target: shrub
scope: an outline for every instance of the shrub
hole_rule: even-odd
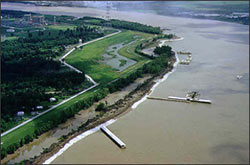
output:
[[[15,144],[13,144],[7,147],[7,153],[10,154],[14,153],[15,149],[16,151]]]
[[[28,135],[24,137],[24,143],[27,144],[32,141],[33,141],[33,138],[29,135]]]
[[[105,111],[106,109],[105,104],[104,103],[100,103],[96,108],[95,110],[98,111]]]
[[[22,137],[19,143],[20,145],[21,148],[24,144],[24,141]]]

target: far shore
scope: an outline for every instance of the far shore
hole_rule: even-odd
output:
[[[59,6],[55,7],[41,6],[37,6],[29,4],[15,3],[1,2],[1,10],[17,10],[31,12],[43,14],[60,15],[65,15],[78,17],[89,16],[103,18],[105,18],[106,14],[106,10],[99,9],[95,8],[77,7],[71,7]],[[155,19],[156,14],[150,13],[143,13],[128,11],[130,12],[122,11],[111,10],[110,13],[110,18],[113,19],[117,19],[129,21],[139,22],[145,24],[149,24],[150,21],[154,22],[153,24],[157,25],[157,19]],[[192,20],[202,23],[205,19],[179,17],[173,16],[157,15],[157,17],[162,18],[167,18],[171,24],[176,25],[181,24],[179,23],[183,21],[186,22],[192,22]],[[216,20],[206,19],[207,22],[216,23],[221,23],[221,22],[229,24],[239,24],[234,22],[229,22]],[[162,27],[165,29],[173,29],[172,25],[167,27]],[[133,17],[136,14],[137,18]]]

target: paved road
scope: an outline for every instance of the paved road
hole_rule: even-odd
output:
[[[76,97],[81,94],[82,94],[95,87],[99,85],[99,84],[94,81],[91,77],[86,74],[85,73],[86,78],[94,84],[94,85],[80,92],[65,100],[64,100],[58,104],[53,106],[47,110],[46,110],[43,112],[34,117],[33,117],[28,120],[5,132],[1,134],[1,138],[2,137],[7,134],[11,132],[28,123],[44,114],[54,109],[59,106]],[[59,59],[60,63],[61,62],[65,65],[69,67],[79,73],[83,73],[81,71],[74,67],[68,64],[64,61],[62,60],[65,58],[75,50],[75,48],[72,49]],[[77,46],[77,48],[94,42],[105,38],[108,37],[115,35],[121,32],[120,29],[119,31],[105,36],[85,43],[83,43]]]
[[[66,63],[63,59],[64,59],[76,49],[74,48],[72,48],[72,49],[59,59],[59,61],[63,63],[65,65],[79,73],[83,73],[81,71],[74,67]],[[105,36],[89,41],[85,43],[80,44],[76,47],[79,48],[82,46],[95,42],[108,37],[115,35],[121,32],[120,29],[119,31]],[[94,84],[94,85],[97,84],[89,75],[85,74],[86,78]]]

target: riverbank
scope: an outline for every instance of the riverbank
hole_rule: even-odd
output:
[[[44,151],[45,148],[49,148],[53,143],[57,143],[62,136],[70,135],[68,134],[72,133],[72,130],[76,130],[80,127],[83,127],[83,124],[87,122],[89,118],[90,119],[100,114],[98,113],[100,112],[96,112],[95,109],[98,104],[98,103],[103,102],[108,103],[108,105],[112,105],[119,100],[123,98],[135,89],[138,85],[143,83],[143,82],[152,77],[150,75],[146,75],[142,78],[139,78],[133,83],[119,91],[110,94],[103,99],[98,102],[94,103],[92,106],[87,109],[82,110],[72,118],[68,119],[65,123],[58,125],[58,127],[51,130],[41,135],[31,143],[25,145],[17,150],[12,154],[8,154],[5,158],[1,160],[2,165],[3,164],[7,162],[11,164],[18,163],[24,160],[27,160],[32,158]]]
[[[186,39],[182,41],[169,43],[171,47],[179,51],[192,51],[194,61],[188,66],[178,65],[177,71],[168,80],[161,83],[151,95],[157,97],[165,97],[169,95],[178,96],[184,96],[190,90],[198,90],[207,98],[213,99],[215,104],[211,106],[207,106],[192,104],[185,105],[172,102],[163,102],[148,100],[145,101],[127,115],[123,116],[109,127],[120,138],[129,145],[125,150],[121,150],[116,146],[105,136],[100,132],[95,133],[72,146],[53,162],[59,164],[64,163],[101,164],[99,163],[113,164],[122,163],[126,164],[131,163],[169,163],[194,164],[209,163],[216,164],[221,163],[228,164],[232,163],[241,164],[249,162],[249,91],[249,58],[249,26],[246,26],[218,21],[192,19],[162,16],[144,13],[142,14],[136,14],[132,12],[120,13],[111,12],[111,17],[143,23],[151,25],[174,29],[174,31]],[[56,9],[64,14],[75,15],[81,17],[89,11],[64,9],[60,10]],[[239,74],[244,75],[242,79],[238,80],[235,77]],[[105,13],[95,12],[95,15],[101,15]],[[39,7],[39,11],[44,10]],[[27,6],[28,10],[32,8]]]
[[[113,97],[113,101],[110,101],[110,98],[106,100],[106,98],[100,101],[101,102],[106,102],[106,101],[110,104],[116,103],[114,105],[110,106],[111,110],[102,117],[101,119],[102,120],[97,122],[97,126],[101,121],[101,123],[106,121],[111,118],[118,117],[130,107],[132,103],[137,101],[145,95],[145,92],[141,91],[143,92],[142,94],[144,95],[140,95],[141,92],[137,92],[136,95],[132,95],[132,101],[130,98],[127,106],[127,103],[124,103],[124,100],[119,100],[120,101],[116,102],[118,99],[115,99],[118,97]],[[16,157],[22,153],[22,156],[24,152],[27,148],[29,148],[34,144],[41,143],[40,138],[40,136],[37,140],[36,138],[32,143],[25,145],[19,149],[19,150],[14,153],[9,155],[4,159],[0,162],[5,163],[11,160],[16,160],[13,162],[18,162],[20,161],[16,161],[20,158]],[[124,93],[131,91],[130,94],[125,97],[125,99],[129,96],[131,96],[131,92],[141,83],[146,80],[150,80],[151,81],[152,76],[146,75],[144,75],[143,78],[139,78],[133,83],[130,85],[134,86],[132,90],[129,86],[124,88],[126,92],[122,90],[111,94],[108,96],[112,95],[115,96],[115,95],[119,97],[121,95],[125,96]],[[68,124],[60,124],[62,125],[57,128],[62,127],[66,127],[71,125],[74,123],[74,119],[69,119],[66,123]],[[96,103],[88,109],[82,111],[91,111],[93,112],[95,108],[98,103]],[[66,134],[60,136],[64,136],[73,129],[77,129],[79,125],[78,126],[71,129],[69,128]],[[51,132],[55,132],[59,129],[54,129],[50,131],[51,135],[47,135],[52,137],[53,133]],[[119,109],[124,106],[125,104],[127,108],[118,111],[117,109]],[[98,116],[94,119],[89,120],[93,122],[97,120],[99,116]],[[90,118],[92,117],[87,117],[89,113],[86,113],[84,118]],[[39,152],[35,152],[37,153],[33,155],[38,155],[42,150]],[[114,106],[119,106],[116,108],[112,108]],[[82,123],[86,121],[81,119]],[[72,132],[74,133],[68,133],[71,135],[76,132]],[[42,135],[41,137],[47,138],[46,137]],[[47,148],[47,145],[46,147],[41,147],[43,148]],[[79,122],[79,119],[75,119],[78,120]],[[149,82],[150,81],[146,82],[149,83]],[[91,124],[90,127],[92,126]],[[47,149],[45,150],[48,151]]]
[[[146,80],[142,85],[131,92],[122,99],[118,100],[117,102],[109,106],[107,112],[105,113],[100,117],[94,117],[93,119],[89,119],[87,122],[82,125],[82,129],[78,131],[73,133],[69,133],[67,137],[64,137],[64,139],[57,143],[52,144],[48,149],[39,156],[35,157],[36,158],[31,159],[29,163],[36,164],[40,164],[44,162],[49,158],[55,154],[61,149],[71,140],[83,133],[98,126],[99,125],[104,123],[110,120],[111,119],[116,119],[131,111],[131,106],[143,98],[157,82],[155,81],[162,78],[163,78],[166,73],[170,72],[173,68],[174,63],[175,63],[177,58],[173,57],[170,62],[170,67],[167,68],[167,69],[160,73],[160,75],[155,77],[152,77]]]

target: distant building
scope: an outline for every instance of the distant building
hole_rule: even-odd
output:
[[[33,16],[32,19],[32,23],[43,24],[45,23],[44,18],[44,16]]]
[[[6,39],[6,35],[2,35],[4,36],[1,36],[2,41],[5,41]]]
[[[36,106],[36,109],[43,109],[43,106]]]
[[[57,100],[54,98],[50,98],[50,102],[55,102]]]
[[[24,114],[24,112],[22,111],[18,111],[17,114],[17,116],[22,117]]]
[[[24,17],[24,21],[29,22],[33,21],[32,20],[31,14],[25,14]]]

